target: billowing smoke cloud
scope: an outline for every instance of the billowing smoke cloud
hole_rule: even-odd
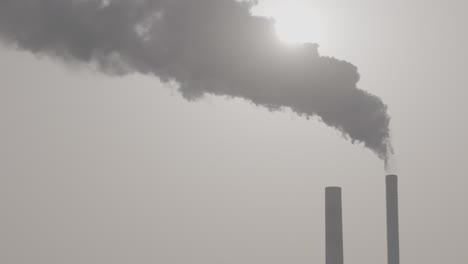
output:
[[[357,88],[359,77],[356,66],[344,61],[319,55],[317,44],[287,46],[278,41],[272,19],[250,15],[251,2],[227,0],[0,0],[0,39],[4,42],[35,53],[57,57],[69,62],[81,62],[93,64],[106,73],[121,74],[136,72],[158,76],[162,81],[176,81],[180,86],[180,91],[186,99],[195,99],[207,94],[244,98],[254,103],[273,110],[288,107],[299,114],[308,117],[317,116],[326,124],[337,129],[354,142],[361,142],[385,161],[391,151],[389,143],[389,118],[386,105],[377,97]]]

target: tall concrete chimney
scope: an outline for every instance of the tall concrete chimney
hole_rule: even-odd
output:
[[[398,208],[398,192],[397,175],[387,175],[386,180],[386,190],[387,230],[387,244],[388,264],[399,264],[399,231]]]
[[[327,187],[325,190],[325,208],[326,242],[326,264],[343,264],[343,237],[342,228],[342,208],[341,187]]]

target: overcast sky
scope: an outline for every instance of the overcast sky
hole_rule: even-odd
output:
[[[0,49],[0,262],[9,264],[98,263],[206,263],[323,263],[325,259],[324,204],[324,187],[332,185],[343,186],[344,248],[345,262],[369,264],[386,262],[385,192],[383,163],[373,152],[360,145],[353,145],[337,131],[316,120],[308,120],[288,110],[271,112],[244,100],[210,96],[189,102],[173,87],[161,84],[156,77],[135,74],[113,78],[80,65],[68,65],[46,56],[36,56],[3,44]],[[381,1],[371,0],[302,1],[292,1],[316,16],[316,24],[304,29],[308,40],[319,42],[319,53],[354,63],[361,76],[358,87],[380,97],[388,108],[400,186],[400,241],[402,263],[462,263],[468,261],[466,176],[468,127],[465,116],[468,111],[466,86],[468,82],[467,61],[466,4],[461,1]],[[291,1],[262,0],[254,10],[255,14],[272,15]]]

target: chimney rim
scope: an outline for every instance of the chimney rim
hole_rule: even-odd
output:
[[[398,180],[398,176],[394,174],[390,174],[386,176],[386,180],[389,181],[396,181]]]

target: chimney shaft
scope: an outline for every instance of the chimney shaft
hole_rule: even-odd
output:
[[[326,264],[343,264],[343,244],[342,221],[342,210],[341,187],[327,187],[325,190],[325,207],[326,237]]]
[[[399,264],[399,231],[398,208],[398,192],[397,175],[387,175],[386,180],[386,190],[387,230],[387,246],[388,260],[388,264]]]

